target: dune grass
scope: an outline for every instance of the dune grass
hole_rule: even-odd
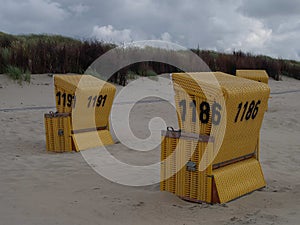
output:
[[[30,83],[31,79],[31,74],[29,70],[24,71],[20,68],[15,66],[9,65],[8,67],[7,65],[6,73],[10,78],[16,81],[21,85],[23,82],[24,81],[28,83]]]
[[[95,40],[79,40],[72,38],[59,35],[36,34],[22,35],[12,35],[0,32],[0,73],[8,73],[14,79],[26,81],[30,81],[30,73],[40,74],[45,73],[82,73],[100,56],[115,47],[116,45]],[[290,76],[300,80],[300,62],[292,60],[276,59],[267,56],[250,54],[239,51],[235,51],[231,54],[218,52],[207,50],[202,50],[198,49],[190,49],[196,54],[207,64],[212,71],[220,71],[231,74],[235,74],[236,69],[261,69],[266,70],[270,77],[279,80],[281,75]],[[152,76],[163,73],[179,72],[179,68],[163,63],[150,61],[136,63],[123,68],[121,74],[118,70],[112,77],[121,75],[130,78],[131,74],[137,74],[143,76]],[[160,51],[166,58],[175,52],[167,50],[156,50],[149,47],[146,51]],[[111,78],[112,81],[117,81],[118,79]]]

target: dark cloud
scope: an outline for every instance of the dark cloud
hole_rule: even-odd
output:
[[[283,17],[289,17],[293,15],[299,15],[300,9],[300,5],[299,0],[244,0],[239,9],[241,12],[248,16],[256,18]]]
[[[262,53],[269,54],[273,56],[290,58],[300,60],[299,55],[300,47],[299,43],[300,33],[300,4],[299,0],[289,0],[285,1],[277,0],[266,0],[262,1],[256,0],[243,0],[237,11],[247,17],[255,19],[262,22],[265,28],[272,31],[269,40],[265,42]]]
[[[50,30],[50,32],[55,30],[54,27],[68,17],[68,13],[62,8],[59,3],[47,1],[31,0],[28,1],[16,0],[13,1],[5,0],[1,1],[0,16],[0,28],[6,31],[13,33],[43,32]]]
[[[172,41],[187,47],[197,47],[224,51],[241,50],[259,54],[268,54],[272,56],[299,59],[300,48],[298,42],[300,35],[300,16],[298,15],[300,4],[298,0],[285,1],[277,0],[229,0],[225,1],[219,0],[204,1],[196,0],[188,0],[183,2],[178,0],[161,1],[157,0],[115,0],[109,1],[87,0],[64,0],[60,1],[50,0],[2,0],[3,7],[0,8],[0,30],[12,33],[55,33],[82,38],[96,38],[107,41],[122,42],[149,39],[158,39]]]

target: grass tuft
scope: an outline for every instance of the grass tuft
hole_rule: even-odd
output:
[[[28,83],[32,82],[31,81],[31,74],[29,70],[26,70],[24,74],[24,81]]]
[[[10,65],[8,67],[7,65],[6,73],[10,78],[16,81],[21,85],[23,81],[30,83],[31,79],[31,74],[29,70],[24,71],[18,67]]]
[[[126,78],[130,80],[134,80],[138,78],[139,76],[134,72],[130,70],[128,72],[127,70],[126,77]]]
[[[8,77],[10,77],[14,80],[20,80],[22,79],[22,75],[23,73],[21,69],[15,66],[10,65],[8,66],[7,67],[6,73],[10,76]]]

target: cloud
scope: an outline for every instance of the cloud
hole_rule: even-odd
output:
[[[77,4],[76,4],[69,7],[70,11],[76,14],[76,15],[80,15],[85,13],[89,11],[90,7],[81,3]]]
[[[293,15],[299,15],[300,9],[300,7],[299,0],[289,0],[285,1],[279,0],[244,0],[240,6],[239,6],[238,10],[248,16],[258,18],[267,18],[274,17],[272,18],[285,17],[289,17]]]
[[[297,0],[282,1],[280,0],[266,0],[262,1],[256,0],[244,0],[238,8],[237,11],[244,16],[251,19],[256,20],[263,24],[266,30],[270,30],[272,31],[268,38],[265,41],[260,52],[266,54],[276,57],[285,58],[295,59],[300,60],[299,54],[300,50],[299,40],[300,38],[300,2]],[[256,49],[252,49],[254,50],[259,51]]]
[[[46,33],[51,32],[51,28],[57,25],[67,17],[68,13],[63,9],[59,3],[45,0],[5,0],[2,3],[3,7],[0,8],[0,27],[4,27],[4,30],[9,30],[13,27],[12,33],[17,33],[44,32]]]
[[[100,26],[94,26],[92,34],[92,36],[98,39],[99,40],[107,42],[121,43],[128,42],[132,41],[131,32],[131,30],[129,29],[118,30],[116,29],[111,25],[106,25],[108,26],[104,26],[98,27]]]
[[[4,0],[2,4],[4,6],[0,8],[0,27],[5,31],[15,33],[49,33],[54,32],[56,27],[69,15],[64,9],[61,8],[60,3],[43,0],[24,0],[26,1],[18,0],[12,0],[8,1]]]
[[[75,37],[86,38],[95,37],[100,40],[111,41],[118,43],[150,39],[155,39],[171,41],[189,48],[196,48],[199,44],[199,48],[223,51],[241,50],[251,52],[255,54],[268,54],[272,56],[296,59],[300,60],[299,56],[300,48],[299,42],[300,36],[300,4],[299,0],[284,1],[280,0],[213,0],[209,1],[199,0],[187,0],[183,3],[179,0],[168,0],[164,1],[154,0],[143,0],[139,1],[129,0],[113,0],[109,1],[87,0],[59,0],[32,0],[5,0],[0,9],[0,26],[3,31],[14,33],[28,33],[32,32],[43,33],[57,33]]]
[[[168,32],[165,32],[161,34],[161,40],[165,41],[170,42],[172,41],[172,37],[171,36]]]
[[[238,26],[234,29],[232,31],[234,35],[223,38],[221,44],[217,44],[219,49],[227,45],[226,51],[240,50],[259,53],[263,52],[265,47],[266,43],[270,41],[272,37],[272,30],[265,27],[264,24],[257,20],[241,17]],[[242,30],[241,27],[245,27]]]

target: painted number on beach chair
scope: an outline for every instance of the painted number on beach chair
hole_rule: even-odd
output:
[[[57,100],[57,104],[59,105],[63,105],[64,107],[68,106],[66,107],[74,107],[75,105],[75,96],[70,94],[62,93],[60,91],[56,93]],[[72,103],[73,101],[73,105]]]
[[[260,103],[262,102],[259,99],[256,103],[253,99],[249,105],[249,103],[248,101],[244,103],[242,101],[238,106],[238,110],[235,119],[234,123],[235,122],[237,122],[239,118],[241,111],[243,111],[240,118],[240,121],[247,120],[251,119],[249,118],[255,119],[258,113]]]
[[[87,106],[88,108],[92,106],[93,107],[104,107],[107,97],[107,95],[100,95],[98,96],[89,96],[88,98],[88,102]]]
[[[199,104],[199,119],[201,123],[206,124],[208,123],[210,119],[210,114],[211,116],[213,126],[214,125],[219,125],[221,120],[221,112],[222,108],[220,104],[216,102],[215,102],[210,106],[209,102],[203,101]],[[180,108],[182,109],[181,116],[181,120],[185,123],[187,110],[186,100],[181,100],[179,103]],[[189,107],[192,111],[192,122],[196,122],[196,113],[198,110],[195,110],[198,108],[195,100],[194,100],[190,102]]]

